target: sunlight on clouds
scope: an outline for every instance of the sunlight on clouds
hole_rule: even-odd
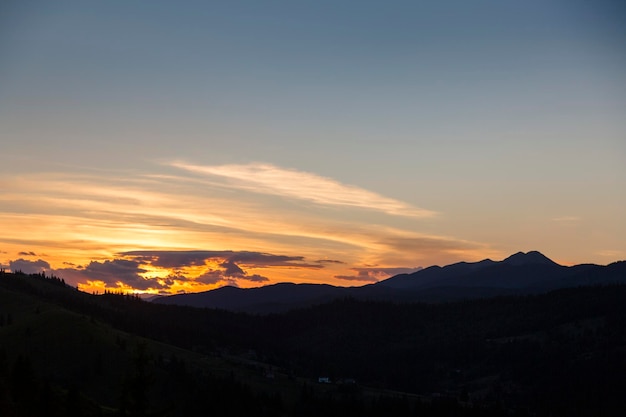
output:
[[[347,286],[346,276],[354,275],[354,269],[376,264],[378,269],[414,266],[421,262],[458,260],[471,254],[487,252],[487,246],[450,237],[425,235],[416,231],[420,223],[435,213],[412,207],[399,201],[313,174],[266,165],[253,164],[212,167],[184,166],[188,176],[147,173],[107,173],[101,177],[93,174],[76,176],[56,173],[14,177],[3,181],[4,190],[0,197],[0,224],[4,225],[0,242],[4,249],[16,254],[26,250],[44,253],[53,270],[65,271],[85,291],[122,290],[138,285],[133,289],[151,293],[204,291],[223,285],[257,286],[267,282],[324,282]],[[199,263],[163,266],[126,255],[134,251],[187,251],[199,249],[216,253]],[[124,259],[132,260],[134,269],[127,281],[117,281],[110,274]],[[296,264],[275,261],[276,257],[252,259],[249,254],[286,254],[288,259],[300,259]],[[406,216],[403,229],[392,226],[390,214]],[[308,206],[295,205],[277,197],[289,197],[316,203]],[[106,269],[107,280],[94,279]],[[332,259],[336,262],[315,263],[321,259]],[[272,260],[266,265],[258,263],[258,259]],[[232,250],[239,255],[230,259]],[[362,275],[363,280],[375,277]],[[204,176],[195,175],[199,169]]]
[[[83,283],[78,283],[78,289],[85,292],[92,293],[101,294],[105,292],[105,290],[109,289],[103,281],[92,280],[88,280]]]
[[[142,264],[142,268],[146,272],[140,272],[139,275],[147,279],[162,279],[166,278],[172,274],[172,270],[163,268],[155,267],[149,264]]]
[[[356,207],[380,211],[388,214],[415,217],[431,217],[436,214],[432,211],[413,207],[406,203],[379,195],[373,192],[357,187],[343,184],[333,179],[306,172],[282,168],[269,164],[263,164],[204,166],[188,164],[181,162],[172,162],[171,166],[192,172],[228,178],[233,181],[228,185],[254,192],[263,193],[307,200],[318,204]]]
[[[37,241],[60,241],[61,245],[64,241],[79,242],[91,242],[110,249],[143,246],[162,246],[177,236],[174,230],[152,228],[141,224],[124,223],[119,221],[71,216],[26,214],[24,215],[11,215],[2,217],[11,219],[25,227],[12,230],[6,230],[5,238],[12,234],[15,238],[28,236],[28,238]]]
[[[277,241],[286,236],[316,240],[323,246],[323,241],[330,241],[354,247],[380,249],[379,245],[372,243],[370,235],[374,226],[349,223],[328,218],[313,217],[291,212],[265,208],[258,205],[247,205],[237,201],[206,196],[200,190],[185,196],[179,196],[165,190],[162,195],[155,191],[142,190],[132,187],[122,188],[98,183],[97,179],[89,186],[76,186],[70,179],[61,185],[58,181],[52,182],[52,190],[72,190],[62,197],[56,195],[46,196],[47,183],[43,178],[28,183],[22,182],[22,186],[30,185],[30,192],[37,192],[39,197],[35,199],[29,194],[20,200],[25,211],[40,210],[43,204],[50,210],[63,211],[66,215],[55,218],[50,224],[63,225],[64,234],[73,239],[97,240],[108,245],[149,247],[179,247],[182,240],[191,247],[196,246],[198,241],[207,241],[206,236],[215,236],[221,243],[245,240],[255,240],[249,235],[258,234],[257,240],[263,240],[262,247],[268,239]],[[93,194],[119,197],[111,200],[90,199]],[[207,226],[227,227],[229,229],[206,230]],[[175,230],[185,230],[174,239],[170,239]],[[149,205],[140,203],[144,198],[150,201]],[[233,234],[237,235],[246,234],[247,238],[240,236],[232,239]],[[127,198],[119,198],[127,195],[134,196]]]

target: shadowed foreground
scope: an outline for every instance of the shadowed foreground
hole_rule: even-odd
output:
[[[619,416],[626,407],[626,287],[619,285],[564,289],[541,295],[516,296],[438,304],[396,303],[345,298],[285,313],[262,316],[148,303],[131,296],[108,294],[97,296],[79,292],[55,277],[1,273],[0,278],[0,416],[264,416],[425,416],[574,415]],[[328,378],[329,383],[318,383],[320,377]]]

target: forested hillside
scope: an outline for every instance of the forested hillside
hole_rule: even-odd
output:
[[[114,294],[93,295],[80,292],[54,277],[1,273],[0,278],[0,412],[3,416],[42,415],[279,415],[538,415],[590,415],[619,416],[626,407],[626,294],[626,287],[619,285],[563,289],[543,295],[507,297],[437,304],[375,302],[345,298],[288,313],[260,316],[214,310],[147,303],[133,296]],[[319,377],[328,378],[329,383],[318,383]]]

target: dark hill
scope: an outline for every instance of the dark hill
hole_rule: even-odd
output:
[[[336,287],[328,285],[304,284],[278,284],[249,289],[226,287],[201,293],[177,295],[155,299],[156,303],[194,306],[264,314],[305,307],[345,297],[368,300],[403,302],[436,302],[482,298],[506,295],[544,293],[551,290],[586,285],[595,285],[619,282],[626,283],[626,263],[617,263],[606,266],[593,265],[561,266],[537,251],[519,252],[501,261],[487,259],[477,262],[460,262],[442,267],[432,266],[410,274],[401,274],[377,283],[359,287]]]
[[[404,303],[361,300],[347,296],[331,302],[279,314],[255,315],[144,302],[136,297],[112,294],[88,295],[48,277],[0,273],[0,416],[206,416],[416,416],[528,416],[595,415],[621,417],[626,406],[626,285],[597,285],[555,290],[537,295],[520,295],[441,303]],[[624,261],[602,267],[580,265],[568,279],[596,283],[606,279],[623,279]],[[318,377],[327,377],[331,383],[318,383]],[[279,286],[281,290],[290,291],[292,286]],[[374,285],[361,288],[368,291],[378,287]]]
[[[196,307],[205,307],[239,311],[265,313],[288,310],[299,307],[304,307],[315,304],[319,304],[346,294],[345,288],[328,285],[280,283],[257,288],[245,289],[229,286],[222,287],[218,289],[199,293],[182,294],[157,298],[153,302],[164,304],[186,305]]]

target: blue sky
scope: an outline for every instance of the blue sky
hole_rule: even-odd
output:
[[[191,1],[175,2],[9,1],[0,6],[0,135],[2,146],[0,226],[9,231],[18,223],[32,226],[9,232],[0,241],[0,263],[8,265],[23,253],[37,253],[25,262],[46,261],[54,270],[67,258],[77,265],[117,259],[134,250],[174,250],[247,251],[343,262],[312,269],[255,270],[250,264],[250,276],[263,272],[270,282],[281,280],[334,282],[361,268],[405,268],[489,257],[499,259],[515,251],[537,249],[563,263],[608,262],[626,258],[626,74],[626,7],[617,1],[431,1]]]

